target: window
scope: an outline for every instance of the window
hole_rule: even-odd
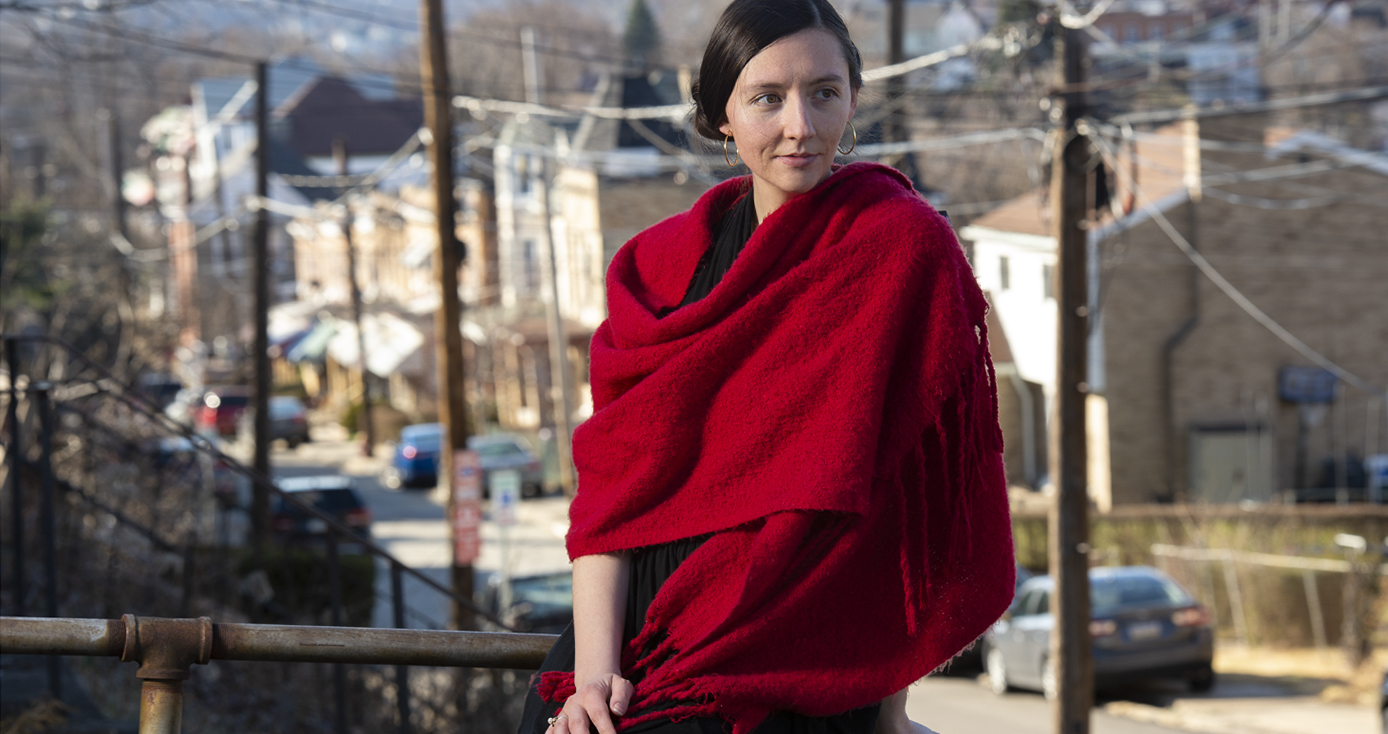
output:
[[[539,275],[537,257],[537,241],[532,239],[525,239],[522,244],[522,270],[521,277],[523,286],[527,289],[533,290],[539,288]]]
[[[1010,264],[1008,256],[999,256],[999,278],[1000,290],[1005,291],[1010,289]]]
[[[516,190],[518,194],[525,195],[529,195],[531,188],[531,169],[529,156],[523,155],[519,155],[516,159],[515,175],[516,177]]]
[[[1135,24],[1127,24],[1124,28],[1124,42],[1137,42],[1140,38],[1140,28]]]
[[[1162,40],[1164,36],[1164,27],[1159,23],[1152,25],[1149,29],[1149,40],[1156,41]]]
[[[1054,300],[1054,266],[1047,264],[1043,264],[1042,269],[1042,285],[1043,297],[1048,300]]]

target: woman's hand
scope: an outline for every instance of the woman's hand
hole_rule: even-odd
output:
[[[620,716],[625,713],[634,693],[634,685],[617,674],[606,674],[584,684],[565,703],[562,710],[548,729],[549,734],[590,734],[590,724],[596,727],[600,734],[616,734],[612,715]]]

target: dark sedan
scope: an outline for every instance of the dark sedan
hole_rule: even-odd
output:
[[[1092,568],[1090,572],[1091,620],[1090,624],[1096,688],[1142,679],[1181,679],[1196,692],[1208,691],[1213,685],[1213,633],[1209,613],[1172,579],[1152,567]],[[987,633],[985,663],[991,688],[999,694],[1015,687],[1041,691],[1050,699],[1056,695],[1054,668],[1049,662],[1050,637],[1054,624],[1050,601],[1054,587],[1051,577],[1039,576],[1022,585],[1012,609]]]
[[[372,519],[372,513],[352,487],[352,478],[339,475],[317,475],[278,479],[275,484],[287,494],[342,523],[363,538],[369,538]],[[271,525],[276,532],[292,537],[322,536],[330,532],[327,522],[275,496],[271,512]]]

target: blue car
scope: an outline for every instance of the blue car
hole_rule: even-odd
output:
[[[384,478],[385,484],[392,489],[411,486],[432,487],[437,484],[439,460],[443,433],[442,424],[436,423],[410,425],[402,429],[400,439],[396,447],[391,467],[386,471]]]

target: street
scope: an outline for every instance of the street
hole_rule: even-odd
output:
[[[316,427],[315,440],[292,450],[277,446],[272,459],[275,477],[341,473],[354,477],[353,485],[373,514],[372,537],[402,563],[426,574],[443,585],[448,585],[449,538],[442,501],[431,489],[388,489],[380,480],[381,471],[389,463],[389,454],[362,458],[358,444],[343,439],[339,426]],[[477,588],[483,588],[490,576],[507,569],[515,576],[567,569],[568,561],[562,540],[567,528],[567,502],[561,497],[548,497],[520,502],[517,526],[500,528],[491,519],[484,502],[483,543],[481,555],[474,565]],[[406,601],[406,626],[418,629],[444,629],[449,619],[449,603],[440,593],[407,574],[402,584]],[[378,559],[376,578],[376,603],[372,626],[393,627],[389,564]]]
[[[1053,725],[1050,703],[1037,693],[1015,692],[999,697],[971,677],[932,676],[911,687],[906,710],[912,720],[923,724],[941,734],[957,734],[1003,732],[1014,734],[1051,734]],[[1183,730],[1134,721],[1097,710],[1093,714],[1091,731],[1095,734],[1164,734]]]

